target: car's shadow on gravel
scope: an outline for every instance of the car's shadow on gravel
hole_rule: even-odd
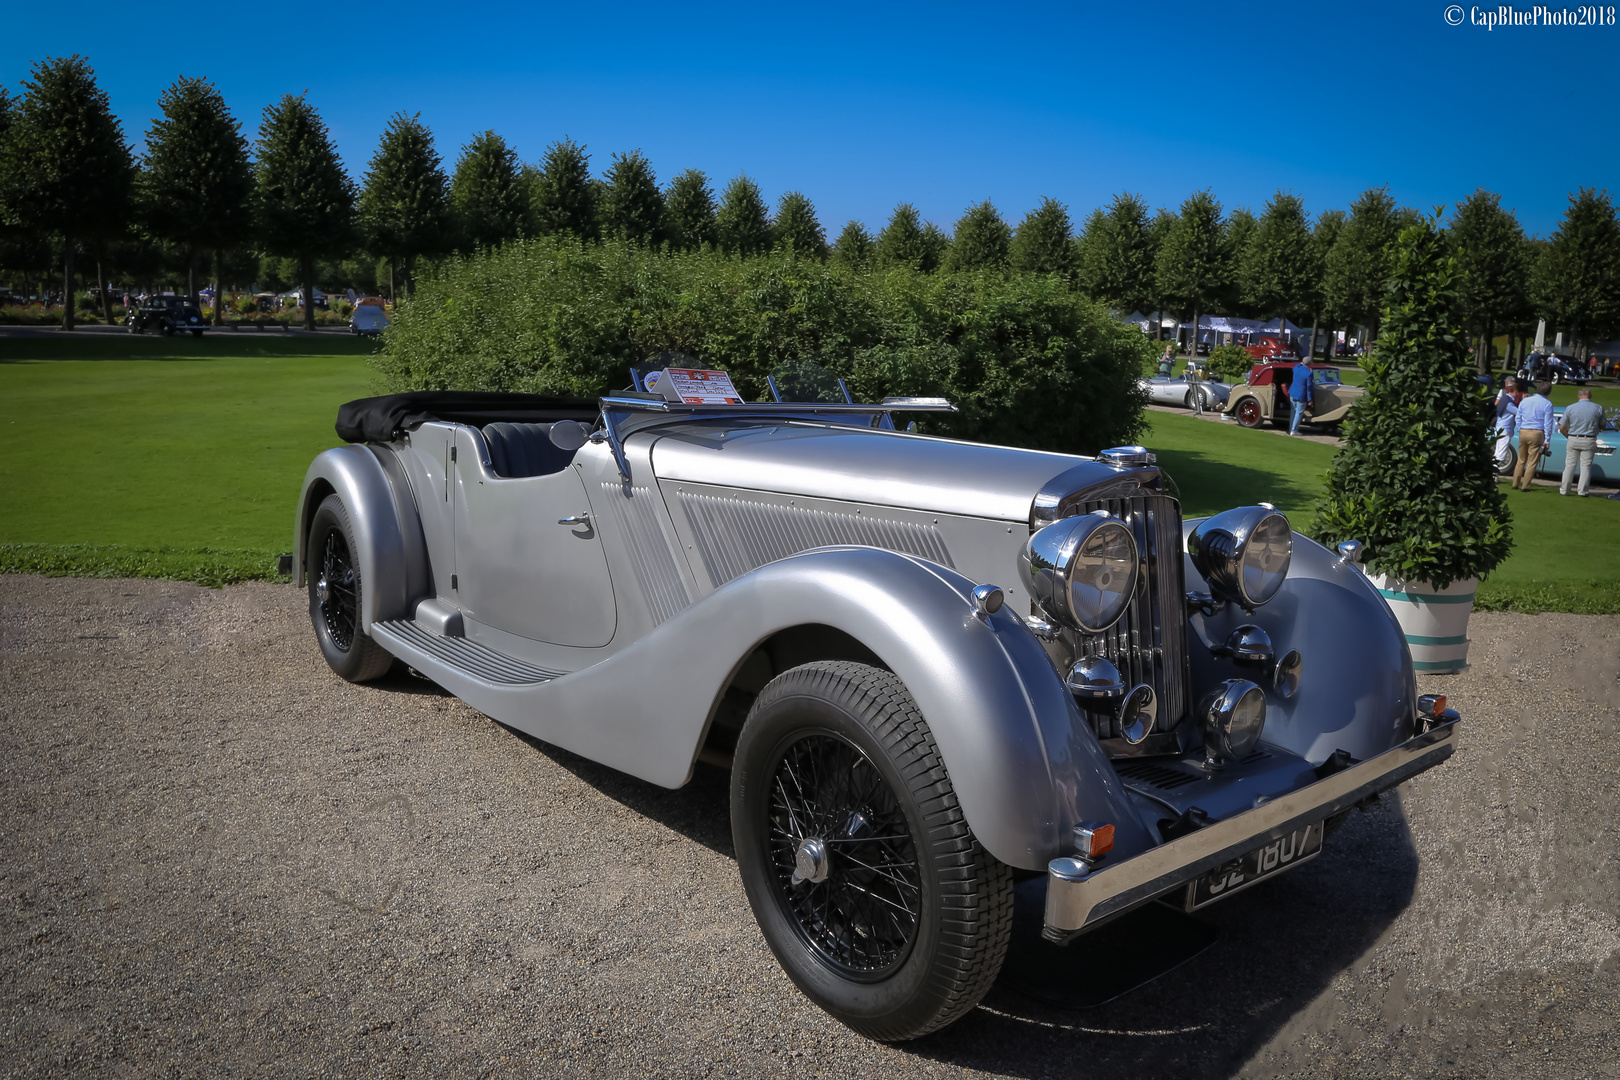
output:
[[[1412,899],[1419,864],[1397,797],[1388,795],[1369,811],[1354,813],[1313,861],[1194,916],[1218,929],[1219,940],[1187,963],[1098,1007],[1081,1010],[1055,1008],[1025,995],[1004,977],[973,1012],[942,1032],[899,1046],[904,1053],[1000,1075],[1034,1078],[1074,1075],[1144,1075],[1213,1080],[1231,1076],[1284,1026],[1311,1027],[1306,1007],[1374,944]],[[728,818],[728,772],[700,762],[689,785],[677,790],[662,789],[508,728],[512,735],[617,802],[728,858],[734,857]],[[1067,950],[1077,955],[1087,947],[1084,937]]]
[[[1107,1004],[1080,1011],[1053,1008],[1019,993],[1004,978],[973,1013],[946,1030],[904,1048],[928,1058],[1003,1075],[1030,1078],[1076,1074],[1187,1077],[1202,1080],[1229,1077],[1285,1026],[1308,1030],[1314,1022],[1306,1007],[1373,945],[1412,900],[1419,863],[1396,798],[1387,795],[1378,807],[1352,816],[1329,840],[1322,855],[1310,863],[1196,915],[1220,931],[1215,944],[1183,965]],[[1084,937],[1068,948],[1076,952],[1087,947]]]
[[[695,766],[692,780],[680,789],[666,789],[575,754],[495,721],[506,732],[600,792],[629,809],[658,822],[699,844],[728,858],[735,858],[729,822],[729,772],[701,762]]]

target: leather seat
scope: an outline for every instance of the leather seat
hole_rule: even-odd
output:
[[[489,452],[492,469],[497,476],[509,478],[533,477],[560,472],[570,464],[574,453],[555,446],[550,440],[551,423],[511,423],[502,422],[485,425],[482,430]]]

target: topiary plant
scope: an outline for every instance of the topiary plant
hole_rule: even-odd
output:
[[[1432,220],[1423,222],[1399,233],[1386,294],[1383,331],[1364,363],[1365,395],[1346,416],[1343,447],[1335,456],[1312,530],[1315,538],[1330,547],[1345,540],[1362,540],[1370,572],[1429,585],[1442,590],[1459,581],[1488,575],[1512,549],[1511,516],[1496,479],[1488,430],[1489,389],[1476,380],[1470,349],[1459,319],[1458,270]]]

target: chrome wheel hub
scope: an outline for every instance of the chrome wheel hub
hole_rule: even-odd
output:
[[[795,852],[795,868],[792,881],[796,885],[806,881],[819,884],[827,879],[830,868],[829,856],[826,845],[822,839],[812,837],[800,841]]]
[[[323,577],[316,582],[315,590],[317,601],[323,605],[329,602],[330,592],[327,580]]]

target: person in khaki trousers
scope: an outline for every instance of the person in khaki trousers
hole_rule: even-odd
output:
[[[1553,406],[1546,396],[1551,387],[1547,381],[1535,383],[1535,391],[1520,402],[1517,424],[1519,433],[1518,460],[1513,479],[1513,487],[1528,492],[1532,485],[1542,456],[1549,452],[1547,446],[1553,431]]]

